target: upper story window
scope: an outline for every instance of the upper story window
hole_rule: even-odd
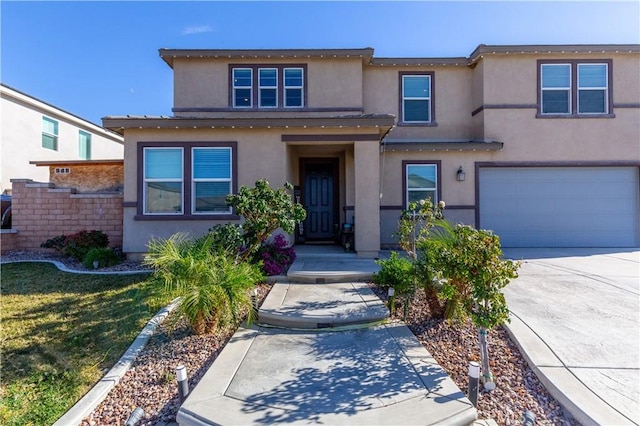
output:
[[[84,160],[91,160],[91,134],[87,132],[80,130],[79,133],[79,157]]]
[[[277,90],[278,92],[278,70],[271,68],[259,68],[259,101],[258,105],[262,108],[277,107],[278,103]]]
[[[421,162],[417,163],[403,162],[404,168],[405,193],[404,197],[406,209],[411,202],[418,202],[421,200],[430,199],[434,205],[438,202],[438,172],[439,162]]]
[[[230,65],[231,81],[230,91],[231,95],[230,103],[233,108],[305,108],[306,65]]]
[[[53,150],[58,150],[58,121],[51,119],[47,117],[42,117],[42,147]]]
[[[433,73],[401,73],[401,115],[403,123],[412,124],[429,124],[434,121],[433,104]]]
[[[611,110],[610,77],[611,60],[603,61],[539,61],[539,116],[581,116],[609,114]]]
[[[253,106],[252,99],[253,86],[252,69],[240,68],[233,69],[233,106],[237,107],[249,108]]]
[[[151,143],[142,143],[139,149],[139,164],[143,167],[138,189],[142,196],[142,202],[138,214],[144,216],[171,216],[176,219],[201,218],[206,215],[231,215],[232,211],[226,202],[227,195],[233,193],[235,188],[234,168],[235,170],[235,142],[189,142],[175,144]]]
[[[304,104],[304,73],[302,68],[284,68],[284,79],[285,107],[302,107]]]

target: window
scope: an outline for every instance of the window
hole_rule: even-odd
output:
[[[91,160],[91,134],[80,130],[79,133],[79,157],[84,160]]]
[[[192,204],[194,214],[211,213],[231,213],[230,207],[226,204],[226,196],[232,192],[231,183],[231,148],[193,148],[192,154],[193,160],[193,188],[192,192],[193,196]]]
[[[42,117],[42,147],[48,149],[54,150],[58,151],[58,122],[55,120],[46,117]]]
[[[236,142],[185,142],[170,144],[159,142],[141,142],[138,147],[138,166],[142,172],[138,185],[138,193],[141,194],[142,202],[138,204],[138,220],[151,220],[169,216],[173,219],[203,219],[218,218],[231,219],[232,211],[226,202],[227,195],[236,192]]]
[[[230,89],[230,105],[234,108],[260,109],[275,108],[303,108],[305,104],[305,77],[306,65],[277,65],[229,65],[231,78]]]
[[[611,61],[602,61],[588,62],[581,61],[545,62],[539,61],[540,78],[539,83],[540,92],[539,115],[576,115],[587,116],[591,114],[610,114],[610,71]]]
[[[433,120],[432,95],[433,73],[419,74],[402,73],[401,76],[401,110],[402,122],[407,123],[431,123]]]
[[[277,107],[277,69],[265,68],[261,68],[259,71],[259,107]]]
[[[144,214],[181,214],[183,211],[183,150],[180,148],[144,148]]]
[[[434,204],[438,202],[438,163],[424,163],[417,164],[404,162],[405,172],[405,208],[409,203],[418,201],[429,198]]]
[[[233,107],[239,107],[248,108],[252,107],[252,69],[237,68],[233,70]]]
[[[303,107],[303,68],[284,68],[284,80],[285,102],[285,107]]]

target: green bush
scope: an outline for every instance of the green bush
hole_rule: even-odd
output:
[[[149,244],[149,253],[143,262],[155,270],[151,281],[154,291],[164,296],[180,297],[181,300],[177,308],[178,312],[185,316],[196,334],[202,334],[230,324],[237,324],[245,313],[249,322],[253,319],[252,301],[249,291],[254,288],[256,283],[264,279],[259,265],[241,261],[224,251],[215,250],[212,233],[192,241],[185,233],[178,233],[165,240],[152,240]]]
[[[105,247],[100,247],[98,248],[93,248],[88,251],[83,260],[84,266],[88,268],[93,268],[93,262],[98,261],[99,267],[105,267],[114,266],[121,263],[121,259],[119,255],[112,249]]]
[[[220,250],[226,252],[231,255],[236,256],[243,251],[245,244],[242,227],[240,224],[227,223],[225,224],[218,224],[208,230],[213,240],[212,248],[215,252]]]
[[[389,259],[385,259],[375,260],[380,267],[380,271],[374,274],[373,279],[375,283],[384,288],[393,288],[398,295],[406,295],[411,293],[413,289],[414,275],[414,267],[412,261],[405,257],[400,257],[398,252],[392,251],[390,255]]]
[[[109,243],[108,237],[104,232],[97,230],[83,230],[67,236],[62,235],[52,238],[41,244],[42,248],[52,248],[59,252],[76,259],[82,261],[92,248],[99,248],[108,247]]]

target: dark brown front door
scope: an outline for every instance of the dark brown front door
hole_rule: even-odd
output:
[[[304,224],[304,228],[306,232],[306,239],[310,241],[316,240],[331,240],[335,235],[335,231],[337,223],[336,204],[336,167],[334,161],[329,160],[324,162],[320,160],[308,160],[303,162],[304,184],[304,203],[307,213],[307,217]]]

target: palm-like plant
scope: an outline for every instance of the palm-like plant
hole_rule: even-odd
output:
[[[253,320],[254,315],[250,291],[263,277],[260,267],[246,262],[242,262],[225,252],[217,249],[210,234],[195,240],[190,239],[187,234],[178,233],[165,240],[152,240],[149,245],[149,253],[143,262],[155,270],[152,281],[163,294],[182,298],[177,310],[186,317],[196,334],[212,332],[215,328],[238,323],[246,312],[248,322]]]

